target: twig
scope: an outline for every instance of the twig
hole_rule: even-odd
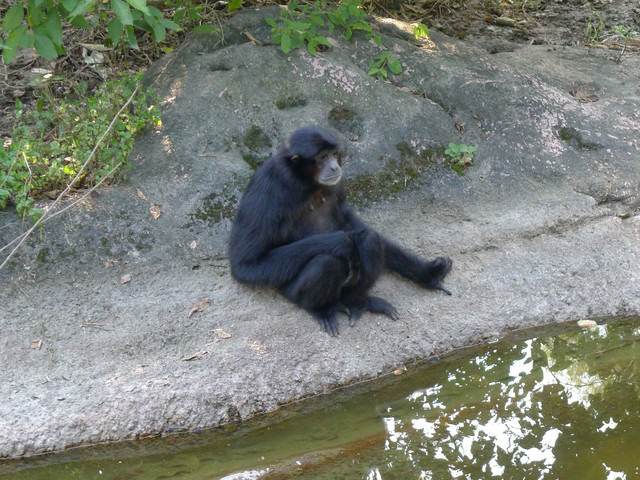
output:
[[[133,99],[139,89],[140,84],[138,83],[129,98],[112,119],[108,127],[98,140],[89,155],[87,159],[75,176],[67,186],[28,231],[22,234],[0,250],[1,253],[7,246],[16,242],[18,238],[22,237],[17,244],[0,265],[0,270],[5,266],[35,229],[48,219],[58,215],[85,198],[99,185],[107,178],[107,176],[120,166],[121,162],[115,167],[83,197],[69,205],[65,206],[60,212],[50,213],[60,202],[78,180],[85,169],[93,158],[98,148],[104,139],[111,130],[122,112],[126,109]]]
[[[42,220],[41,224],[43,224],[81,202],[85,200],[89,196],[103,183],[124,163],[121,161],[102,177],[103,178],[99,181],[84,194],[79,198],[75,200],[58,211],[52,213]],[[16,242],[21,240],[21,239],[32,232],[28,231],[20,235],[4,246],[0,250],[1,253]],[[4,266],[4,262],[0,267],[0,269]]]
[[[32,171],[27,159],[26,154],[25,152],[22,152],[23,159],[29,172],[29,176],[27,180],[25,182],[23,187],[23,192],[26,197],[27,194],[27,185],[30,185],[32,181],[33,175]],[[26,210],[23,215],[23,221],[26,215]]]
[[[57,211],[49,215],[45,221],[45,222],[63,213],[74,206],[83,201],[88,197],[118,169],[123,163],[123,161],[121,161],[117,164],[106,174],[92,187],[86,193],[76,200]]]

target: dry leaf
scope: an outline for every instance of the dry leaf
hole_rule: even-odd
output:
[[[259,354],[263,354],[266,353],[266,347],[259,342],[255,341],[248,345],[252,350]]]
[[[232,337],[232,335],[228,333],[221,329],[213,329],[212,332],[213,333],[219,338],[222,339],[227,339]]]
[[[142,191],[138,189],[137,192],[137,196],[143,200],[145,200],[146,201],[147,199],[143,192]]]
[[[246,29],[242,32],[250,41],[249,43],[252,45],[256,45],[260,46],[264,43],[254,37],[249,31],[250,30]]]
[[[405,371],[404,369],[397,369],[393,371],[393,374],[396,376],[402,375],[406,372]]]
[[[105,262],[105,268],[107,269],[114,265],[115,264],[119,262],[119,259],[110,259]]]
[[[197,352],[194,354],[190,356],[182,358],[183,361],[190,361],[201,358],[209,353],[207,350],[202,350],[204,351]]]
[[[38,339],[31,342],[30,348],[36,350],[40,350],[42,346],[43,342],[43,340],[42,339]]]
[[[121,284],[126,284],[130,282],[132,278],[132,275],[130,274],[126,274],[122,276],[120,280],[121,282]]]
[[[192,306],[189,310],[188,314],[188,318],[190,318],[194,312],[201,312],[208,308],[211,302],[209,299],[205,299],[198,302]]]
[[[162,212],[161,210],[161,206],[155,203],[153,203],[149,210],[151,215],[155,221],[156,220],[160,217],[160,216]]]

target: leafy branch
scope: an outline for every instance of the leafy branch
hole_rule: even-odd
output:
[[[180,30],[180,25],[164,17],[160,9],[147,4],[147,0],[112,0],[108,1],[88,0],[21,0],[7,10],[0,26],[0,46],[4,63],[9,64],[21,48],[34,48],[39,55],[46,59],[54,59],[65,52],[63,41],[63,23],[68,23],[74,27],[86,29],[95,28],[101,20],[106,21],[109,46],[116,46],[123,40],[132,48],[138,48],[136,30],[148,31],[155,42],[162,42],[166,36],[167,30],[174,31]]]
[[[272,41],[280,46],[283,52],[287,54],[293,49],[303,48],[306,44],[308,53],[314,56],[319,49],[330,47],[330,43],[325,36],[320,33],[320,29],[327,28],[330,34],[337,29],[342,31],[346,39],[350,40],[356,31],[365,32],[365,39],[371,40],[378,45],[384,47],[381,36],[374,32],[373,26],[367,19],[366,13],[361,9],[359,0],[344,0],[334,9],[328,9],[324,1],[316,1],[313,5],[307,4],[301,6],[295,1],[290,2],[286,9],[281,10],[280,19],[266,18],[267,24],[271,26]],[[399,60],[391,55],[389,51],[385,51],[369,64],[369,74],[381,80],[387,80],[389,71],[396,76],[402,72],[402,66]],[[419,23],[414,29],[415,38],[428,34],[428,28]]]

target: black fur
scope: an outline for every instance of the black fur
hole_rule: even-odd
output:
[[[343,181],[327,186],[318,183],[318,174],[329,171],[340,174],[343,153],[340,143],[327,131],[318,127],[308,127],[296,131],[270,160],[256,171],[244,194],[232,227],[229,252],[233,277],[243,283],[276,287],[286,298],[313,314],[330,335],[338,334],[337,311],[348,313],[351,326],[364,311],[383,313],[395,320],[398,316],[396,309],[387,301],[367,294],[385,267],[427,288],[442,290],[451,294],[440,284],[453,265],[449,258],[439,257],[432,261],[422,259],[394,244],[365,225],[346,204]],[[339,162],[330,160],[333,153]]]

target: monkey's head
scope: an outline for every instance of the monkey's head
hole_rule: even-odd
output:
[[[305,127],[294,132],[285,143],[283,147],[283,155],[295,171],[308,180],[318,185],[331,186],[338,184],[342,178],[343,148],[340,142],[328,131],[319,127]]]

